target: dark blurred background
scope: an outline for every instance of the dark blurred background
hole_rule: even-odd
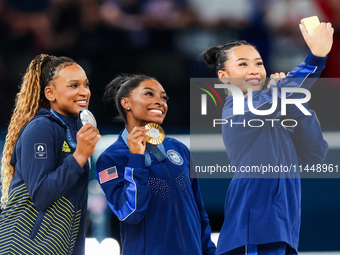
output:
[[[163,0],[0,0],[0,151],[1,151],[18,87],[28,65],[36,54],[46,53],[58,56],[64,55],[72,58],[84,68],[90,81],[92,94],[90,109],[96,117],[101,134],[117,134],[124,125],[112,121],[117,113],[113,104],[102,102],[102,96],[106,85],[117,75],[123,73],[140,73],[155,77],[162,84],[170,98],[168,115],[163,125],[167,134],[189,134],[190,126],[190,78],[205,77],[215,77],[215,72],[206,67],[200,54],[207,48],[233,40],[244,39],[256,45],[262,55],[268,75],[274,72],[288,72],[302,61],[308,50],[302,38],[298,25],[303,17],[318,15],[321,21],[331,21],[335,29],[334,44],[322,77],[333,78],[340,78],[340,0]],[[300,249],[305,250],[340,250],[339,234],[340,196],[339,179],[312,180],[304,179],[302,183],[303,187],[303,209]],[[316,111],[324,131],[339,131],[340,84],[334,79],[324,85],[318,84],[311,89],[312,97],[309,106]],[[200,180],[206,208],[210,216],[213,231],[218,232],[222,224],[224,198],[230,179],[206,180]],[[118,221],[107,211],[107,219],[113,223],[105,225],[105,234],[118,238]],[[340,145],[332,148],[330,161],[338,158]],[[91,227],[93,219],[89,221],[88,236],[96,236],[96,227]]]

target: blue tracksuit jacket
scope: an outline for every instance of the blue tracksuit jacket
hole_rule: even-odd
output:
[[[16,169],[9,190],[9,201],[5,209],[0,216],[0,254],[39,254],[43,255],[50,254],[60,255],[65,254],[72,254],[83,255],[85,238],[85,217],[87,206],[87,189],[89,174],[89,166],[87,162],[82,169],[72,155],[75,149],[71,148],[67,142],[66,133],[66,126],[48,110],[41,108],[35,117],[22,129],[15,146],[11,162]],[[77,131],[74,127],[77,118],[59,115],[68,125],[74,138]]]
[[[294,69],[283,79],[269,89],[253,92],[253,104],[255,108],[263,110],[271,108],[273,88],[277,86],[279,99],[277,110],[270,115],[263,116],[255,115],[248,110],[247,101],[249,97],[245,97],[245,115],[233,115],[233,98],[228,96],[221,116],[227,120],[240,123],[252,119],[261,119],[265,124],[261,127],[252,127],[240,125],[223,125],[222,130],[224,142],[231,165],[238,167],[235,175],[229,186],[225,203],[225,219],[220,234],[217,247],[217,254],[224,254],[229,251],[248,244],[260,244],[278,242],[285,242],[297,251],[298,247],[301,216],[301,189],[298,165],[315,164],[323,162],[329,147],[323,138],[320,125],[313,111],[309,110],[312,116],[306,116],[294,105],[287,105],[287,119],[294,119],[299,123],[293,128],[285,128],[277,121],[272,122],[264,121],[266,119],[275,119],[280,109],[280,92],[282,87],[298,87],[309,89],[322,70],[325,66],[326,58],[317,57],[309,53],[303,62]],[[290,167],[291,171],[287,172],[261,173],[241,172],[241,169],[248,166],[282,166]],[[293,93],[291,97],[301,98],[301,94]],[[294,166],[297,171],[293,172]]]
[[[115,142],[101,154],[97,162],[97,177],[106,196],[109,206],[121,221],[121,237],[124,255],[159,255],[190,254],[188,255],[215,254],[215,247],[210,238],[211,231],[207,214],[204,209],[197,178],[190,178],[190,153],[186,146],[174,139],[166,137],[163,142],[166,158],[160,161],[147,149],[146,153],[150,155],[151,165],[146,168],[146,155],[132,154],[122,136],[123,132]]]

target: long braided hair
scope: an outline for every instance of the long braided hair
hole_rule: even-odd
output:
[[[14,175],[15,169],[10,163],[10,162],[17,139],[21,129],[33,118],[41,107],[48,109],[50,109],[50,103],[46,98],[44,92],[45,87],[54,79],[58,76],[60,70],[65,67],[75,62],[71,58],[50,56],[45,54],[40,54],[33,59],[27,69],[22,81],[20,88],[20,92],[16,95],[15,106],[10,122],[3,151],[1,171],[2,194],[0,204],[2,209],[4,209],[8,201],[8,195],[10,184]]]

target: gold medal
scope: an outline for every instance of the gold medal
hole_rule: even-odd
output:
[[[147,143],[155,145],[161,144],[163,141],[165,137],[165,135],[164,131],[161,126],[155,123],[150,123],[145,126],[148,130],[147,131],[147,135],[146,139]]]

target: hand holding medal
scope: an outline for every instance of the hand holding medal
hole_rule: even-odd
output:
[[[78,130],[77,135],[77,143],[75,153],[74,151],[73,156],[79,164],[82,167],[93,153],[95,149],[96,144],[101,137],[97,128],[97,124],[95,119],[92,113],[86,109],[84,107],[77,116],[77,126]],[[86,125],[90,123],[92,125]]]
[[[330,51],[333,43],[333,39],[334,29],[330,22],[320,22],[317,16],[313,16],[311,17],[305,18],[301,20],[300,29],[303,37],[307,45],[314,56],[321,57],[325,57]]]
[[[97,127],[97,123],[95,118],[93,114],[88,110],[84,108],[79,112],[78,118],[83,126],[89,123],[90,124],[91,124],[95,127]],[[99,134],[97,136],[100,140],[101,136],[100,134]]]

